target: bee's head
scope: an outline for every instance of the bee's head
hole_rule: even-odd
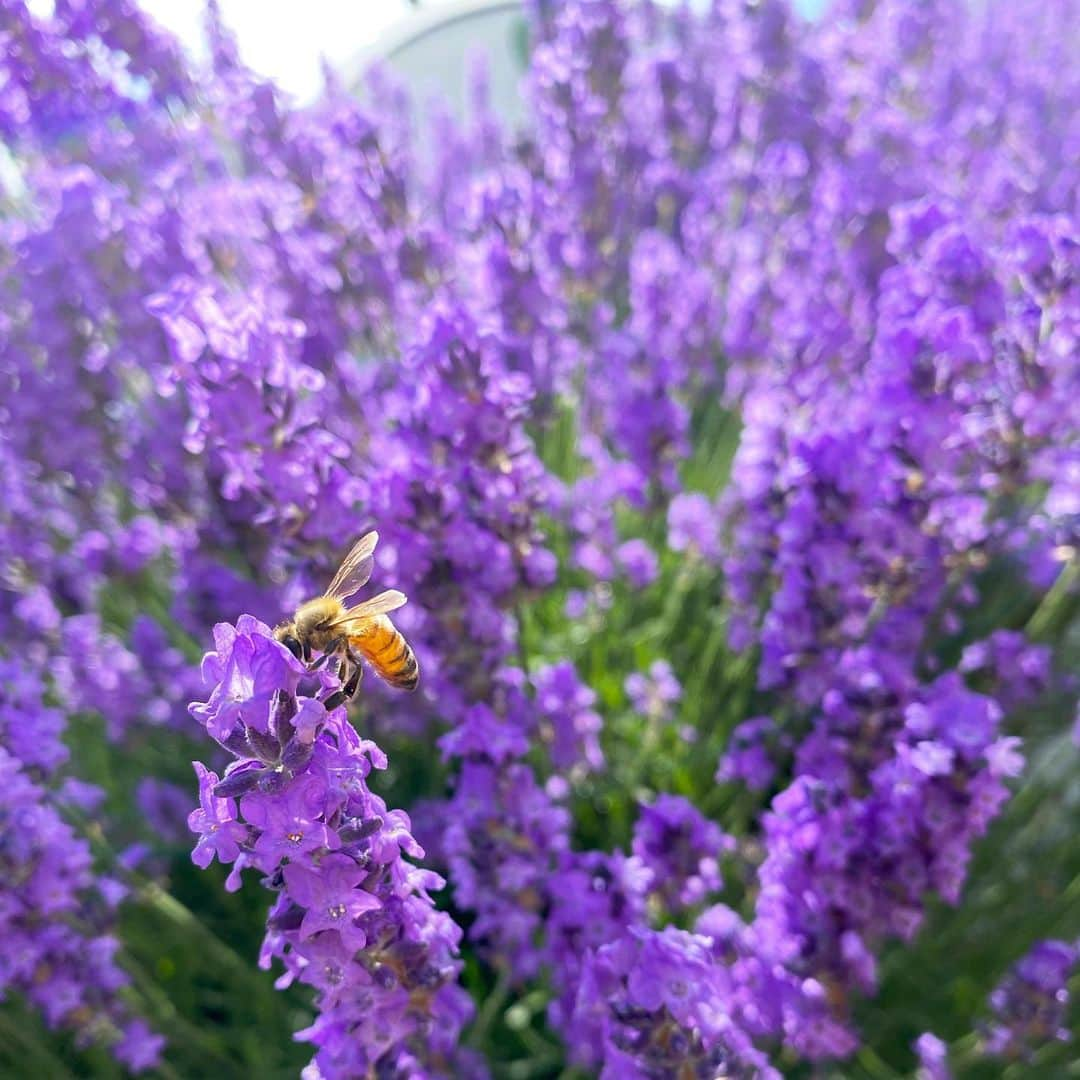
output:
[[[284,622],[275,627],[273,633],[274,638],[285,646],[299,660],[304,660],[304,651],[294,622]]]

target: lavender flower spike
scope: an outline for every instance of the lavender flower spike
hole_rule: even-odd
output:
[[[467,996],[456,984],[460,931],[449,916],[435,909],[430,893],[442,887],[441,878],[405,860],[424,857],[404,811],[390,810],[366,783],[372,768],[385,768],[386,758],[376,745],[358,736],[341,707],[327,711],[322,702],[336,689],[336,678],[323,672],[312,677],[262,622],[244,614],[235,624],[215,627],[215,649],[204,660],[208,700],[192,704],[190,711],[235,758],[221,778],[197,762],[201,808],[190,814],[189,825],[199,836],[192,860],[205,867],[214,857],[233,866],[228,888],[239,888],[241,869],[255,866],[278,897],[270,912],[260,963],[282,960],[286,970],[279,986],[297,979],[314,987],[319,1015],[314,1024],[296,1035],[318,1048],[305,1078],[332,1080],[361,1075],[458,1076],[457,1037],[471,1010]]]

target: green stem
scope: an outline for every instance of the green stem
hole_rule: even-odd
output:
[[[486,1041],[489,1032],[497,1015],[508,998],[509,992],[509,974],[505,971],[501,971],[495,985],[490,992],[478,1012],[468,1040],[469,1044],[475,1047],[482,1047]]]
[[[246,981],[251,978],[251,966],[213,932],[184,905],[154,882],[122,868],[110,843],[99,823],[73,809],[69,815],[82,828],[94,851],[108,862],[110,869],[132,887],[137,899],[172,922],[199,936],[207,943],[213,959],[237,972],[243,972]]]
[[[172,1003],[168,996],[143,968],[128,956],[125,960],[125,968],[132,976],[136,990],[146,1000],[167,1037],[172,1042],[182,1042],[189,1048],[198,1047],[200,1061],[205,1064],[216,1062],[227,1068],[235,1068],[235,1063],[217,1047],[207,1040],[204,1032],[182,1016]],[[180,1080],[179,1074],[166,1062],[162,1062],[156,1069],[168,1080]]]
[[[684,701],[694,703],[693,726],[700,731],[702,707],[704,703],[704,692],[713,666],[724,645],[726,634],[726,627],[723,620],[718,620],[711,631],[702,650],[700,662],[696,667],[693,683],[687,687],[684,697]]]
[[[1074,587],[1080,579],[1080,558],[1074,555],[1064,566],[1053,584],[1043,598],[1025,626],[1025,632],[1032,641],[1045,640],[1052,636],[1055,629],[1070,613],[1068,609],[1073,606],[1067,602],[1077,600],[1073,593]]]
[[[519,664],[523,673],[529,674],[529,651],[526,636],[526,619],[520,601],[515,607],[514,614],[517,633],[517,647]]]
[[[253,973],[250,965],[206,926],[191,910],[155,883],[146,880],[139,889],[139,897],[152,909],[173,923],[196,934],[207,943],[213,959],[243,975],[246,980],[250,980]]]
[[[860,1065],[870,1076],[884,1080],[893,1080],[900,1075],[885,1062],[869,1046],[865,1046],[858,1052],[857,1059]]]
[[[17,1056],[20,1070],[25,1070],[25,1075],[39,1075],[60,1080],[74,1080],[74,1075],[60,1059],[54,1055],[50,1049],[41,1043],[30,1034],[27,1026],[15,1022],[4,1012],[0,1010],[0,1040],[6,1048],[18,1048],[20,1052]]]
[[[679,622],[686,599],[692,588],[695,578],[696,556],[692,556],[681,564],[672,587],[670,591],[661,616],[661,625],[669,633]]]

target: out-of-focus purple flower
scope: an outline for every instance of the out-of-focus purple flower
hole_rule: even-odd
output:
[[[655,580],[659,572],[658,560],[654,552],[644,540],[634,539],[623,543],[616,549],[616,560],[632,586],[636,588],[645,588]]]
[[[1068,1042],[1074,1035],[1065,1024],[1069,1001],[1068,982],[1080,959],[1080,952],[1076,944],[1058,940],[1047,940],[1038,943],[1022,958],[991,994],[989,1003],[994,1017],[983,1032],[984,1052],[995,1057],[1027,1060],[1053,1040]]]
[[[445,755],[466,758],[473,756],[484,756],[498,764],[504,761],[522,756],[527,752],[529,744],[525,733],[516,725],[501,719],[487,706],[478,704],[471,707],[456,728],[439,739],[439,747]]]
[[[654,890],[672,911],[702,903],[708,895],[722,888],[720,861],[724,854],[732,850],[733,842],[716,823],[707,820],[689,801],[677,796],[662,794],[652,804],[641,807],[634,831],[632,851],[652,873]]]
[[[598,1060],[602,1052],[600,1035],[595,1028],[592,1002],[583,1013],[578,1011],[578,992],[583,968],[594,950],[619,938],[630,928],[644,923],[648,894],[654,878],[652,872],[639,858],[621,853],[564,851],[546,884],[551,908],[545,927],[545,962],[552,971],[557,993],[549,1008],[550,1022],[568,1031],[568,1043],[575,1060],[586,1062]]]
[[[1029,643],[1021,633],[998,629],[985,640],[972,644],[965,648],[958,665],[960,671],[979,680],[980,688],[991,691],[1006,711],[1012,711],[1029,703],[1046,690],[1050,680],[1051,650],[1046,646]]]
[[[720,549],[718,516],[715,508],[705,495],[697,493],[675,495],[671,502],[668,513],[668,544],[675,551],[696,554],[708,562],[714,562],[719,559]]]
[[[137,786],[135,800],[146,821],[161,838],[176,842],[184,842],[190,837],[183,824],[187,821],[191,795],[175,784],[152,777],[145,777]]]
[[[142,1072],[159,1064],[165,1041],[163,1037],[152,1032],[144,1022],[136,1020],[125,1026],[122,1037],[114,1049],[115,1056],[134,1073]]]
[[[917,1080],[951,1080],[952,1075],[947,1064],[947,1048],[945,1043],[933,1033],[925,1032],[915,1040],[914,1046],[918,1059]]]
[[[588,957],[581,981],[577,1005],[579,1015],[590,1018],[600,1036],[602,1077],[649,1075],[636,1062],[648,1062],[656,1071],[673,1072],[688,1065],[703,1074],[778,1080],[779,1074],[731,1017],[730,1001],[731,985],[723,968],[712,960],[709,939],[670,927],[660,932],[637,930],[616,942],[602,946]]]
[[[844,674],[853,684],[841,690],[843,681],[828,695],[825,715],[796,755],[801,774],[774,801],[764,820],[767,856],[759,871],[760,890],[753,929],[765,950],[799,976],[835,989],[831,1001],[843,1001],[849,989],[872,991],[878,983],[874,953],[879,942],[892,936],[910,940],[923,920],[925,895],[932,888],[950,903],[958,903],[974,840],[983,834],[1010,794],[1001,781],[1001,756],[1014,754],[1013,746],[1002,747],[996,737],[1000,711],[993,701],[967,690],[954,672],[921,690],[899,669],[890,672],[886,665],[863,667],[870,655],[850,658]],[[856,726],[868,708],[876,718],[876,732]],[[905,709],[897,708],[897,692],[918,695]],[[802,1044],[803,1052],[815,1057],[826,1048]],[[836,1019],[846,1025],[843,1011]]]
[[[538,785],[530,767],[518,761],[496,764],[475,753],[463,762],[454,792],[443,813],[447,816],[441,843],[457,903],[477,913],[470,935],[485,955],[504,957],[516,979],[530,978],[539,969],[540,957],[536,941],[553,866],[568,846],[569,813]]]
[[[737,726],[732,732],[728,746],[720,760],[716,776],[717,781],[740,780],[753,790],[762,790],[769,786],[777,771],[777,766],[770,753],[768,743],[775,730],[775,725],[770,717],[752,717]]]
[[[582,684],[572,664],[563,662],[542,669],[533,676],[540,739],[549,749],[553,763],[559,769],[568,769],[578,763],[590,769],[600,769],[604,763],[598,737],[602,727],[602,718],[593,707],[596,701],[595,693]]]
[[[1022,744],[1020,738],[1015,736],[1004,736],[996,740],[987,747],[985,754],[991,776],[999,778],[1019,776],[1023,770],[1025,759],[1019,748]]]
[[[647,673],[633,672],[625,679],[625,689],[634,709],[643,715],[657,721],[669,719],[675,706],[682,696],[682,689],[669,663],[663,659],[652,662]]]
[[[98,930],[102,905],[107,911],[124,894],[114,881],[94,877],[89,846],[59,815],[44,787],[30,778],[22,764],[0,744],[0,821],[3,825],[0,855],[8,869],[0,910],[0,923],[7,945],[0,966],[0,993],[17,991],[42,1012],[49,1026],[71,1028],[80,1039],[110,1041],[114,1053],[123,1061],[124,1045],[108,1035],[122,1025],[133,1022],[119,993],[129,980],[116,961],[119,940]],[[151,1063],[163,1041],[143,1027],[153,1048],[145,1060]],[[26,713],[23,722],[33,723],[33,715]]]
[[[68,760],[69,752],[62,739],[66,723],[62,711],[44,705],[45,684],[31,667],[8,660],[0,660],[0,737],[3,741],[3,747],[16,759],[31,767],[38,767],[50,775]]]

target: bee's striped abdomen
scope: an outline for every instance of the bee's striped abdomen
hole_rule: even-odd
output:
[[[362,634],[352,638],[350,643],[362,654],[381,678],[395,687],[412,691],[417,686],[419,675],[418,664],[415,655],[402,634],[394,626],[388,616],[381,615],[372,619],[370,627]]]

